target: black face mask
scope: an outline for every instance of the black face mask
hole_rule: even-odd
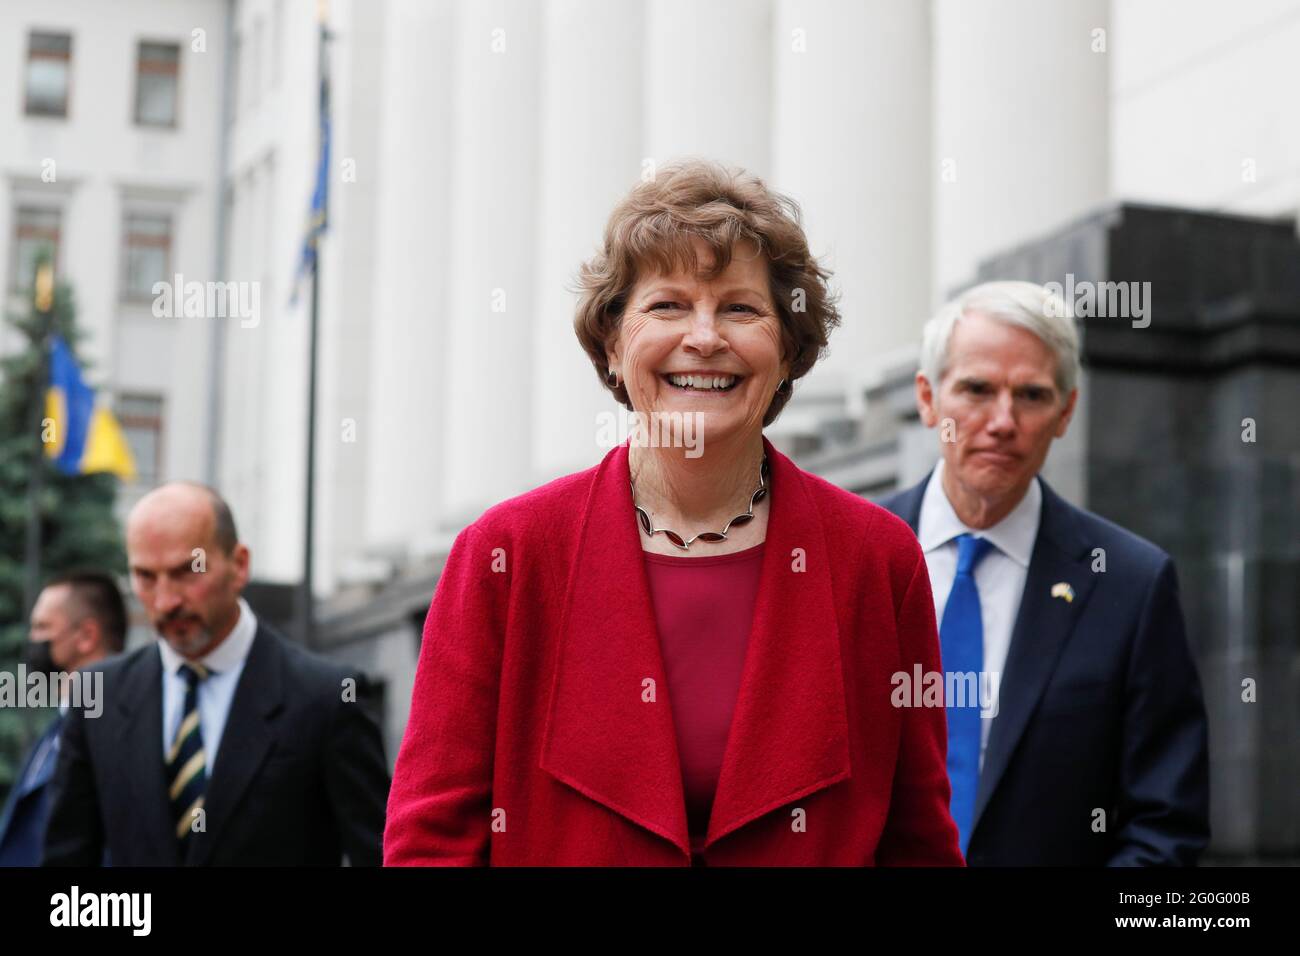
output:
[[[38,671],[52,674],[58,670],[53,660],[52,653],[52,641],[28,641],[24,648],[23,655],[23,660],[29,671]]]

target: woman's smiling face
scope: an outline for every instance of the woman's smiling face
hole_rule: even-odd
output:
[[[739,244],[727,268],[714,278],[707,278],[713,255],[703,241],[694,241],[699,274],[680,268],[672,273],[643,275],[629,292],[616,343],[607,349],[609,365],[624,380],[632,406],[640,415],[694,414],[707,450],[708,443],[760,434],[764,416],[782,379],[788,376],[788,362],[783,361],[781,323],[771,296],[767,261],[751,243]]]

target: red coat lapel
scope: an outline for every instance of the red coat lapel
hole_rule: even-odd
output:
[[[627,443],[609,453],[597,470],[586,506],[563,616],[562,634],[540,760],[543,771],[689,852],[681,768],[656,626],[629,489]],[[759,593],[741,684],[708,832],[710,843],[774,808],[850,776],[846,711],[838,629],[832,598],[827,547],[818,511],[799,470],[764,439],[772,469],[772,495]],[[643,701],[645,679],[655,681],[656,701]]]
[[[820,514],[799,469],[764,439],[772,469],[772,496],[759,589],[743,674],[706,840],[710,844],[752,820],[784,804],[850,777],[847,715],[840,652],[840,639],[831,586],[829,556]]]
[[[608,454],[597,469],[584,515],[566,601],[555,675],[540,761],[541,768],[578,791],[690,852],[679,758],[660,649],[630,491],[626,443]],[[656,702],[643,702],[643,683],[648,677],[656,682]]]

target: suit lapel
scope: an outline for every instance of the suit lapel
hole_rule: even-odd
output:
[[[663,666],[629,486],[627,443],[608,453],[597,470],[585,510],[573,572],[570,577],[540,762],[543,771],[689,853],[689,845],[681,771]],[[653,701],[649,700],[647,681],[653,681]]]
[[[887,497],[879,503],[904,520],[919,537],[919,523],[920,511],[926,488],[933,475],[933,469],[919,483],[910,488]]]
[[[271,721],[282,705],[282,659],[273,637],[259,624],[240,677],[221,738],[220,748],[209,768],[209,779],[204,799],[206,831],[198,833],[190,848],[186,863],[199,865],[209,858],[222,830],[276,741]]]
[[[159,861],[159,865],[179,865],[181,861],[173,830],[171,809],[166,796],[162,718],[162,665],[158,647],[147,648],[124,672],[118,701],[120,716],[117,747],[124,787],[130,798],[115,811],[133,817],[144,846],[132,848],[132,857]]]
[[[0,844],[3,843],[16,808],[28,796],[44,787],[53,775],[57,752],[51,752],[51,737],[56,737],[61,729],[62,717],[56,715],[29,750],[16,779],[6,799],[3,810],[0,814]],[[32,770],[37,760],[43,761],[43,765]]]
[[[31,749],[18,777],[18,783],[15,789],[18,796],[22,797],[45,786],[52,778],[57,760],[57,737],[61,731],[64,717],[56,715],[38,738]],[[34,765],[39,760],[40,766]]]
[[[991,726],[978,788],[972,828],[973,833],[1054,670],[1061,653],[1078,620],[1097,578],[1091,571],[1088,544],[1077,527],[1069,506],[1040,479],[1043,497],[1040,523],[1000,685],[997,715]],[[1052,587],[1059,582],[1067,582],[1074,592],[1072,601],[1052,596]]]
[[[690,854],[681,767],[655,619],[628,482],[627,443],[608,454],[597,470],[585,510],[574,569],[570,579],[540,762],[542,770]],[[759,592],[742,678],[707,837],[710,844],[769,810],[850,776],[846,709],[827,553],[819,515],[794,465],[764,440],[772,468],[772,497]],[[794,548],[803,548],[806,571],[796,572],[792,567]],[[655,701],[645,699],[646,680],[654,681]]]
[[[1089,546],[1078,529],[1070,507],[1039,477],[1042,494],[1040,522],[1000,684],[998,714],[991,727],[978,787],[972,833],[996,788],[1056,666],[1059,656],[1074,628],[1097,578],[1091,571]],[[933,471],[921,483],[883,502],[919,534],[919,517],[925,490]],[[1059,582],[1068,582],[1074,592],[1072,601],[1052,597],[1052,587]]]

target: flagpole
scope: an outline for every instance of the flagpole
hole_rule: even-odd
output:
[[[321,219],[319,225],[313,224],[314,232],[312,239],[314,246],[311,275],[311,296],[309,336],[308,408],[306,442],[306,482],[304,528],[303,578],[300,599],[300,618],[303,643],[309,648],[315,645],[315,613],[313,593],[317,402],[318,378],[320,277],[321,263],[321,238],[327,218],[328,188],[322,194]],[[322,0],[318,7],[318,83],[320,99],[319,107],[322,117],[328,108],[326,50],[328,38],[326,3]],[[322,141],[317,148],[323,152],[327,145]],[[327,168],[325,174],[327,180],[330,172]],[[327,135],[323,129],[320,137]]]
[[[29,476],[25,552],[24,607],[25,618],[30,615],[40,591],[42,540],[42,532],[39,507],[45,468],[45,450],[42,429],[43,412],[48,375],[48,340],[53,311],[53,291],[54,281],[52,264],[47,261],[38,265],[34,285],[34,305],[38,323],[37,341],[39,356],[32,406],[31,434],[39,437]]]
[[[316,458],[315,451],[315,438],[317,414],[317,404],[319,301],[319,246],[317,246],[317,264],[313,269],[311,279],[310,335],[309,344],[309,382],[307,434],[304,557],[304,568],[301,601],[303,640],[308,647],[313,646],[315,620],[313,599],[315,483]]]

